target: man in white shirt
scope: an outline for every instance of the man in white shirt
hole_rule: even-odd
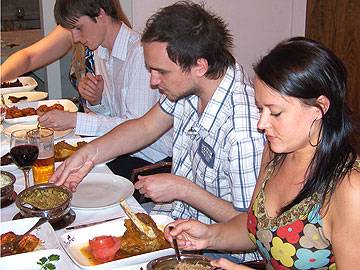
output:
[[[87,99],[87,107],[94,113],[76,113],[57,111],[52,111],[42,115],[39,119],[41,126],[50,127],[56,130],[62,130],[74,128],[77,135],[94,136],[100,136],[108,132],[118,125],[130,119],[136,119],[145,114],[160,99],[160,93],[156,90],[151,89],[148,72],[144,62],[143,49],[140,42],[140,35],[131,29],[123,22],[126,18],[122,12],[119,16],[117,10],[121,9],[117,0],[106,0],[104,1],[92,1],[91,5],[86,1],[78,1],[65,12],[58,9],[58,1],[55,6],[55,16],[58,23],[71,31],[74,43],[79,42],[94,51],[94,58],[96,75],[89,73],[80,81],[78,88],[81,95]],[[121,157],[109,164],[110,168],[116,173],[129,178],[132,169],[167,159],[171,154],[171,145],[172,141],[171,132],[168,132],[153,144],[144,147],[138,151]],[[64,20],[74,10],[83,15],[78,20],[70,21]],[[78,23],[75,28],[74,22]]]

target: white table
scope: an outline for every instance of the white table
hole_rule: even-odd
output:
[[[72,209],[76,214],[76,218],[74,222],[70,226],[81,224],[85,224],[91,222],[100,221],[115,217],[126,216],[120,205],[118,206],[114,206],[106,209],[96,210],[86,210]],[[0,210],[1,214],[1,222],[12,220],[15,215],[19,212],[15,204],[14,203]],[[14,187],[15,191],[18,193],[24,189],[24,179],[23,172],[19,169],[15,169],[10,172],[16,176],[16,181]],[[135,212],[146,212],[137,201],[131,196],[127,201],[131,209]],[[104,164],[96,165],[92,172],[108,173],[112,174],[111,170]],[[141,266],[146,270],[146,262],[145,264],[137,265],[126,267],[121,267],[121,269],[126,270],[139,270]],[[3,134],[1,134],[1,143],[0,147],[8,148],[9,141],[7,137]],[[56,231],[58,237],[63,234],[66,230],[63,229]],[[73,265],[73,269],[80,269],[73,263],[69,257],[67,258],[72,265]],[[75,138],[73,133],[65,137],[67,138]],[[4,167],[0,166],[0,170],[5,170],[6,166]],[[67,253],[64,251],[65,255]],[[29,176],[32,178],[32,175]]]

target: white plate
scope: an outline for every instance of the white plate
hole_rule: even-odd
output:
[[[94,269],[123,269],[123,267],[147,262],[159,257],[174,254],[174,249],[170,248],[158,251],[148,253],[118,260],[98,265],[92,265],[88,258],[81,253],[80,249],[86,245],[88,245],[88,241],[94,237],[104,235],[121,236],[125,232],[124,219],[121,219],[100,224],[85,228],[75,230],[63,234],[60,238],[60,242],[64,249],[79,268],[91,270]],[[151,216],[161,230],[169,223],[173,221],[171,217],[164,215],[151,215]]]
[[[3,131],[6,136],[10,137],[12,132],[17,130],[24,129],[29,129],[29,130],[38,128],[37,127],[37,124],[15,124],[4,129],[4,131]],[[72,132],[72,129],[67,129],[69,130],[61,131],[54,131],[54,139],[56,140],[60,139],[65,136]]]
[[[35,79],[34,79],[31,77],[18,77],[19,81],[24,85],[21,87],[16,87],[0,88],[0,90],[1,94],[5,94],[19,92],[30,91],[34,89],[38,86],[38,84]]]
[[[43,250],[35,252],[19,254],[20,255],[9,256],[1,258],[1,264],[7,267],[3,269],[20,270],[39,270],[43,268],[37,263],[41,263],[40,259],[44,260],[45,259],[47,263],[53,264],[55,268],[50,268],[56,270],[69,270],[73,268],[71,261],[66,254],[62,251],[58,249],[50,249],[48,250]],[[58,260],[49,261],[49,256],[53,255],[58,256]],[[53,257],[50,258],[53,259]]]
[[[64,111],[75,112],[79,111],[75,104],[71,101],[67,99],[58,99],[56,100],[46,100],[31,102],[27,102],[17,103],[13,105],[20,109],[28,108],[28,107],[36,109],[40,106],[43,105],[51,106],[55,104],[60,104],[64,107]],[[38,116],[36,115],[33,115],[29,116],[21,117],[9,119],[5,118],[4,122],[9,124],[26,123],[32,123],[37,122]]]
[[[89,173],[82,181],[78,187],[72,198],[71,203],[72,208],[79,209],[87,209],[92,210],[97,209],[101,209],[117,205],[119,205],[119,201],[128,198],[132,195],[134,191],[134,187],[132,183],[127,179],[123,177],[117,175],[106,173]]]
[[[31,233],[40,239],[41,243],[37,250],[56,249],[60,248],[60,244],[58,239],[51,225],[47,222],[36,229]],[[17,234],[23,234],[35,224],[39,219],[39,217],[34,217],[32,218],[27,218],[9,221],[5,222],[1,222],[0,233],[2,234],[11,231]],[[17,257],[22,254],[15,254],[8,257]]]
[[[48,97],[48,93],[46,92],[34,91],[30,91],[32,92],[19,92],[10,94],[6,94],[5,93],[4,98],[6,105],[11,106],[15,104],[19,104],[25,102],[30,102],[42,100],[46,99]],[[16,103],[12,103],[8,98],[10,97],[8,96],[13,96],[17,98],[24,96],[28,98],[26,100],[22,100]]]

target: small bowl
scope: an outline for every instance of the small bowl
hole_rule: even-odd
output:
[[[162,270],[175,269],[175,268],[178,263],[178,262],[175,255],[168,255],[170,256],[165,256],[155,259],[151,261],[147,264],[147,270]],[[217,267],[211,266],[209,258],[205,256],[197,254],[182,254],[181,257],[182,262],[192,264],[200,264],[209,268],[210,269],[214,269]]]
[[[70,204],[72,197],[71,191],[66,188],[62,186],[56,186],[53,184],[38,184],[40,185],[35,185],[28,188],[19,193],[16,199],[16,206],[20,209],[20,214],[24,217],[44,217],[48,219],[50,223],[54,223],[60,220],[69,212],[70,208]],[[59,197],[59,201],[55,205],[54,194],[61,195]],[[36,197],[41,198],[41,200],[33,201],[35,200],[29,198],[33,198]],[[47,196],[50,199],[46,200]]]
[[[16,178],[12,173],[5,171],[0,171],[1,175],[1,182],[0,186],[1,194],[1,203],[8,201],[11,197],[13,193],[14,189],[14,184],[16,180]]]

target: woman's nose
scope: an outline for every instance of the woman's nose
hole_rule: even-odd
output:
[[[259,128],[257,129],[264,130],[269,127],[269,122],[265,114],[261,113],[260,116],[257,126]]]

